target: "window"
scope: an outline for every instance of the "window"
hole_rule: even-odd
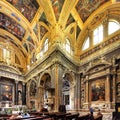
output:
[[[70,53],[70,43],[68,39],[66,39],[66,41],[65,45],[66,51]]]
[[[4,48],[3,49],[3,60],[9,64],[11,61],[10,62],[11,58],[10,51]]]
[[[113,33],[119,29],[120,27],[119,23],[116,21],[109,21],[108,26],[108,33],[109,35]]]
[[[46,39],[44,43],[44,51],[45,53],[48,49],[48,39]]]
[[[85,50],[90,47],[90,40],[88,36],[87,39],[84,41],[83,45],[82,50]]]
[[[40,57],[44,56],[43,55],[43,50],[41,50],[40,53]]]
[[[36,59],[35,53],[32,54],[31,63],[33,63],[37,60]]]
[[[93,33],[93,44],[95,45],[99,43],[103,40],[103,26],[101,25],[95,29]]]

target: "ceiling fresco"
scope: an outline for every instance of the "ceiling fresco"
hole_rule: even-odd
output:
[[[1,28],[6,30],[15,36],[21,41],[23,37],[25,34],[25,29],[14,20],[4,14],[0,13],[0,28]]]
[[[37,0],[7,0],[7,2],[8,2],[16,8],[18,9],[16,10],[18,10],[31,22],[36,13],[39,6],[37,2],[35,1]]]
[[[76,6],[76,10],[77,10],[79,15],[83,22],[85,22],[90,15],[98,8],[103,4],[108,1],[110,0],[79,0],[79,1]]]
[[[72,15],[70,13],[70,15],[67,21],[66,26],[66,27],[70,25],[71,23],[75,22],[75,21]]]
[[[64,0],[51,0],[52,5],[56,18],[57,22],[58,20],[62,9],[63,3],[64,5]]]

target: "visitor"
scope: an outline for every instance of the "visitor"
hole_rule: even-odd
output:
[[[22,118],[22,113],[20,111],[17,117],[18,118]]]
[[[22,117],[25,118],[27,118],[31,116],[29,114],[25,112]]]
[[[99,108],[97,115],[98,116],[102,115],[101,110]]]
[[[12,114],[9,119],[14,119],[18,116],[16,114]]]
[[[48,109],[42,106],[40,112],[48,112]]]
[[[92,113],[93,115],[93,108],[91,106],[89,110],[91,115]]]
[[[89,120],[94,120],[93,112],[91,112],[91,114],[89,116]]]

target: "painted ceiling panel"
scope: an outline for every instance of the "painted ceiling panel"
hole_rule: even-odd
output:
[[[32,38],[31,37],[30,35],[27,39],[27,41],[31,43],[31,45],[32,43],[34,47],[34,42]]]
[[[66,27],[70,25],[71,23],[75,22],[75,21],[72,15],[70,13],[70,15],[67,21],[66,26]]]
[[[44,12],[43,12],[41,16],[40,17],[39,21],[41,21],[48,25],[50,24],[48,21],[46,16]]]
[[[76,10],[77,10],[79,15],[83,22],[85,22],[90,15],[98,8],[106,2],[111,1],[109,0],[79,0],[79,1],[76,6]]]
[[[6,15],[2,13],[0,13],[0,28],[1,28],[8,31],[9,32],[15,36],[21,41],[25,34],[25,29],[14,20],[9,17]]]
[[[62,9],[63,3],[64,5],[64,0],[51,0],[52,5],[55,15],[57,22],[58,20]]]
[[[44,38],[43,37],[48,31],[45,27],[41,25],[40,28],[40,39]]]
[[[39,6],[37,2],[35,1],[37,0],[5,0],[11,4],[18,10],[31,22],[36,13]]]

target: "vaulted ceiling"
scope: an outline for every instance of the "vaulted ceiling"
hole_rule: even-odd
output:
[[[7,46],[11,47],[15,50],[17,50],[22,53],[25,57],[28,57],[30,53],[38,48],[40,49],[43,38],[48,35],[52,41],[56,36],[60,36],[62,40],[66,36],[67,36],[69,30],[73,40],[77,44],[81,44],[81,38],[83,30],[88,26],[89,22],[93,20],[98,13],[107,9],[113,5],[114,7],[114,4],[120,4],[119,2],[117,3],[113,0],[0,0],[0,46]],[[113,14],[118,11],[113,10]]]

